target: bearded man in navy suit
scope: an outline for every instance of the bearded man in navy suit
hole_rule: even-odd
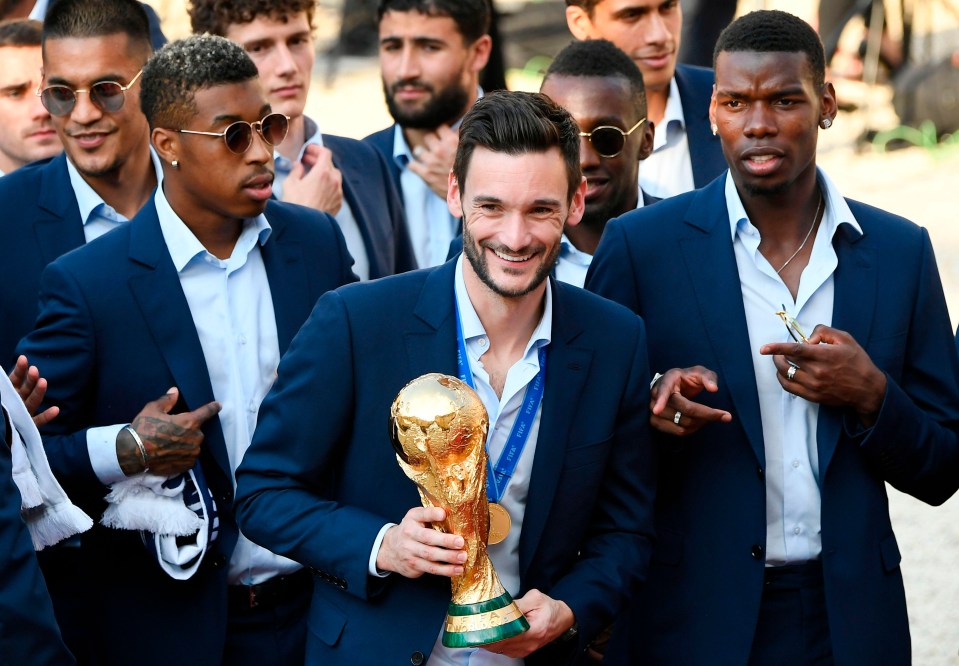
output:
[[[559,251],[564,225],[576,224],[583,217],[585,185],[578,160],[579,129],[570,115],[541,94],[496,92],[480,100],[464,119],[448,196],[450,211],[464,219],[464,254],[438,267],[337,290],[322,297],[279,368],[277,383],[265,402],[253,444],[238,472],[237,512],[243,531],[265,546],[311,566],[316,574],[306,663],[327,665],[432,664],[579,664],[589,641],[612,620],[644,573],[651,544],[652,466],[644,406],[649,394],[643,323],[625,309],[549,277]],[[439,639],[451,593],[449,577],[462,573],[466,545],[461,535],[434,531],[430,523],[444,520],[443,508],[421,508],[416,489],[399,467],[385,426],[395,394],[415,377],[432,372],[457,375],[474,385],[490,416],[489,454],[509,470],[507,482],[487,490],[512,517],[512,530],[488,551],[504,585],[532,625],[527,633],[478,648],[446,648]],[[527,396],[537,377],[543,392],[529,404]],[[514,449],[511,428],[527,434]]]

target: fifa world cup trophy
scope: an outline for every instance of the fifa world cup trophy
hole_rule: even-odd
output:
[[[529,628],[529,624],[499,580],[487,553],[490,520],[486,489],[487,459],[485,444],[488,427],[488,415],[480,399],[470,387],[455,377],[434,373],[421,376],[405,386],[396,397],[391,408],[391,436],[399,464],[405,474],[417,485],[424,507],[439,507],[445,510],[447,519],[441,524],[433,524],[434,529],[463,537],[468,555],[462,575],[452,578],[452,596],[442,640],[445,647],[470,647],[483,645],[521,634]]]

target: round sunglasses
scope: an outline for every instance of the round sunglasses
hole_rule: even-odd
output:
[[[125,100],[125,92],[133,86],[142,73],[142,68],[126,86],[114,81],[102,81],[95,83],[88,89],[73,89],[65,85],[52,85],[45,88],[38,88],[35,94],[40,98],[43,105],[51,115],[60,117],[69,115],[75,107],[78,93],[87,93],[90,97],[90,101],[103,112],[114,113],[119,111],[123,107]]]
[[[275,146],[281,143],[286,138],[289,127],[289,119],[286,115],[279,113],[272,113],[259,120],[252,123],[244,121],[237,121],[231,124],[222,132],[210,132],[179,129],[175,131],[184,134],[193,134],[217,137],[222,137],[228,149],[235,154],[243,154],[252,146],[254,129],[268,145]]]
[[[627,138],[647,120],[644,116],[631,128],[625,132],[617,126],[600,126],[595,128],[590,132],[580,132],[578,136],[587,138],[598,155],[605,158],[614,158],[624,149]]]

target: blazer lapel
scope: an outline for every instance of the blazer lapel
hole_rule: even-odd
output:
[[[832,327],[847,332],[861,345],[865,346],[869,339],[874,312],[878,296],[878,266],[868,240],[858,234],[847,225],[841,225],[833,240],[838,262],[834,275],[834,301]],[[824,477],[838,442],[842,425],[843,410],[822,407],[820,411],[817,426],[817,443],[819,458],[820,480]]]
[[[410,377],[414,378],[426,373],[435,372],[457,376],[458,371],[456,359],[456,326],[454,296],[454,279],[456,260],[451,260],[430,272],[424,284],[414,312],[422,325],[420,330],[413,330],[404,336],[410,370]]]
[[[569,441],[568,436],[592,361],[592,350],[576,346],[575,341],[582,331],[582,324],[566,308],[563,298],[563,290],[553,286],[553,316],[551,342],[548,347],[546,378],[539,429],[530,480],[519,550],[520,578],[525,579],[546,525],[556,492]]]
[[[161,232],[155,207],[152,198],[130,224],[130,258],[147,269],[130,278],[129,285],[187,408],[191,410],[214,400],[205,359],[190,310]],[[212,429],[205,443],[217,464],[230,479],[231,469],[219,420],[211,420]]]
[[[301,245],[287,236],[287,219],[270,207],[267,212],[272,231],[268,240],[261,248],[261,254],[269,282],[276,323],[280,355],[284,355],[293,338],[310,312],[318,295],[314,295],[309,286],[310,281]]]
[[[682,252],[695,294],[700,316],[719,367],[711,368],[718,373],[720,390],[727,390],[736,409],[736,418],[741,424],[758,461],[764,463],[764,444],[757,390],[738,270],[730,235],[723,180],[719,179],[700,191],[687,213],[685,222],[697,231],[679,240]]]
[[[64,254],[85,244],[83,225],[75,195],[70,181],[65,154],[61,154],[44,167],[41,182],[38,213],[35,226],[36,236],[42,255],[46,263],[50,263]]]

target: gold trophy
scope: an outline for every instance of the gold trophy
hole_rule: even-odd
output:
[[[490,511],[486,492],[487,460],[485,445],[488,428],[488,415],[482,402],[470,387],[455,377],[434,373],[414,379],[400,391],[391,407],[391,436],[401,470],[417,485],[423,506],[444,508],[447,519],[441,524],[433,523],[434,530],[463,536],[467,553],[463,575],[451,578],[452,592],[442,642],[445,647],[475,647],[512,637],[528,630],[529,624],[501,583],[487,554],[487,546],[490,529]]]

